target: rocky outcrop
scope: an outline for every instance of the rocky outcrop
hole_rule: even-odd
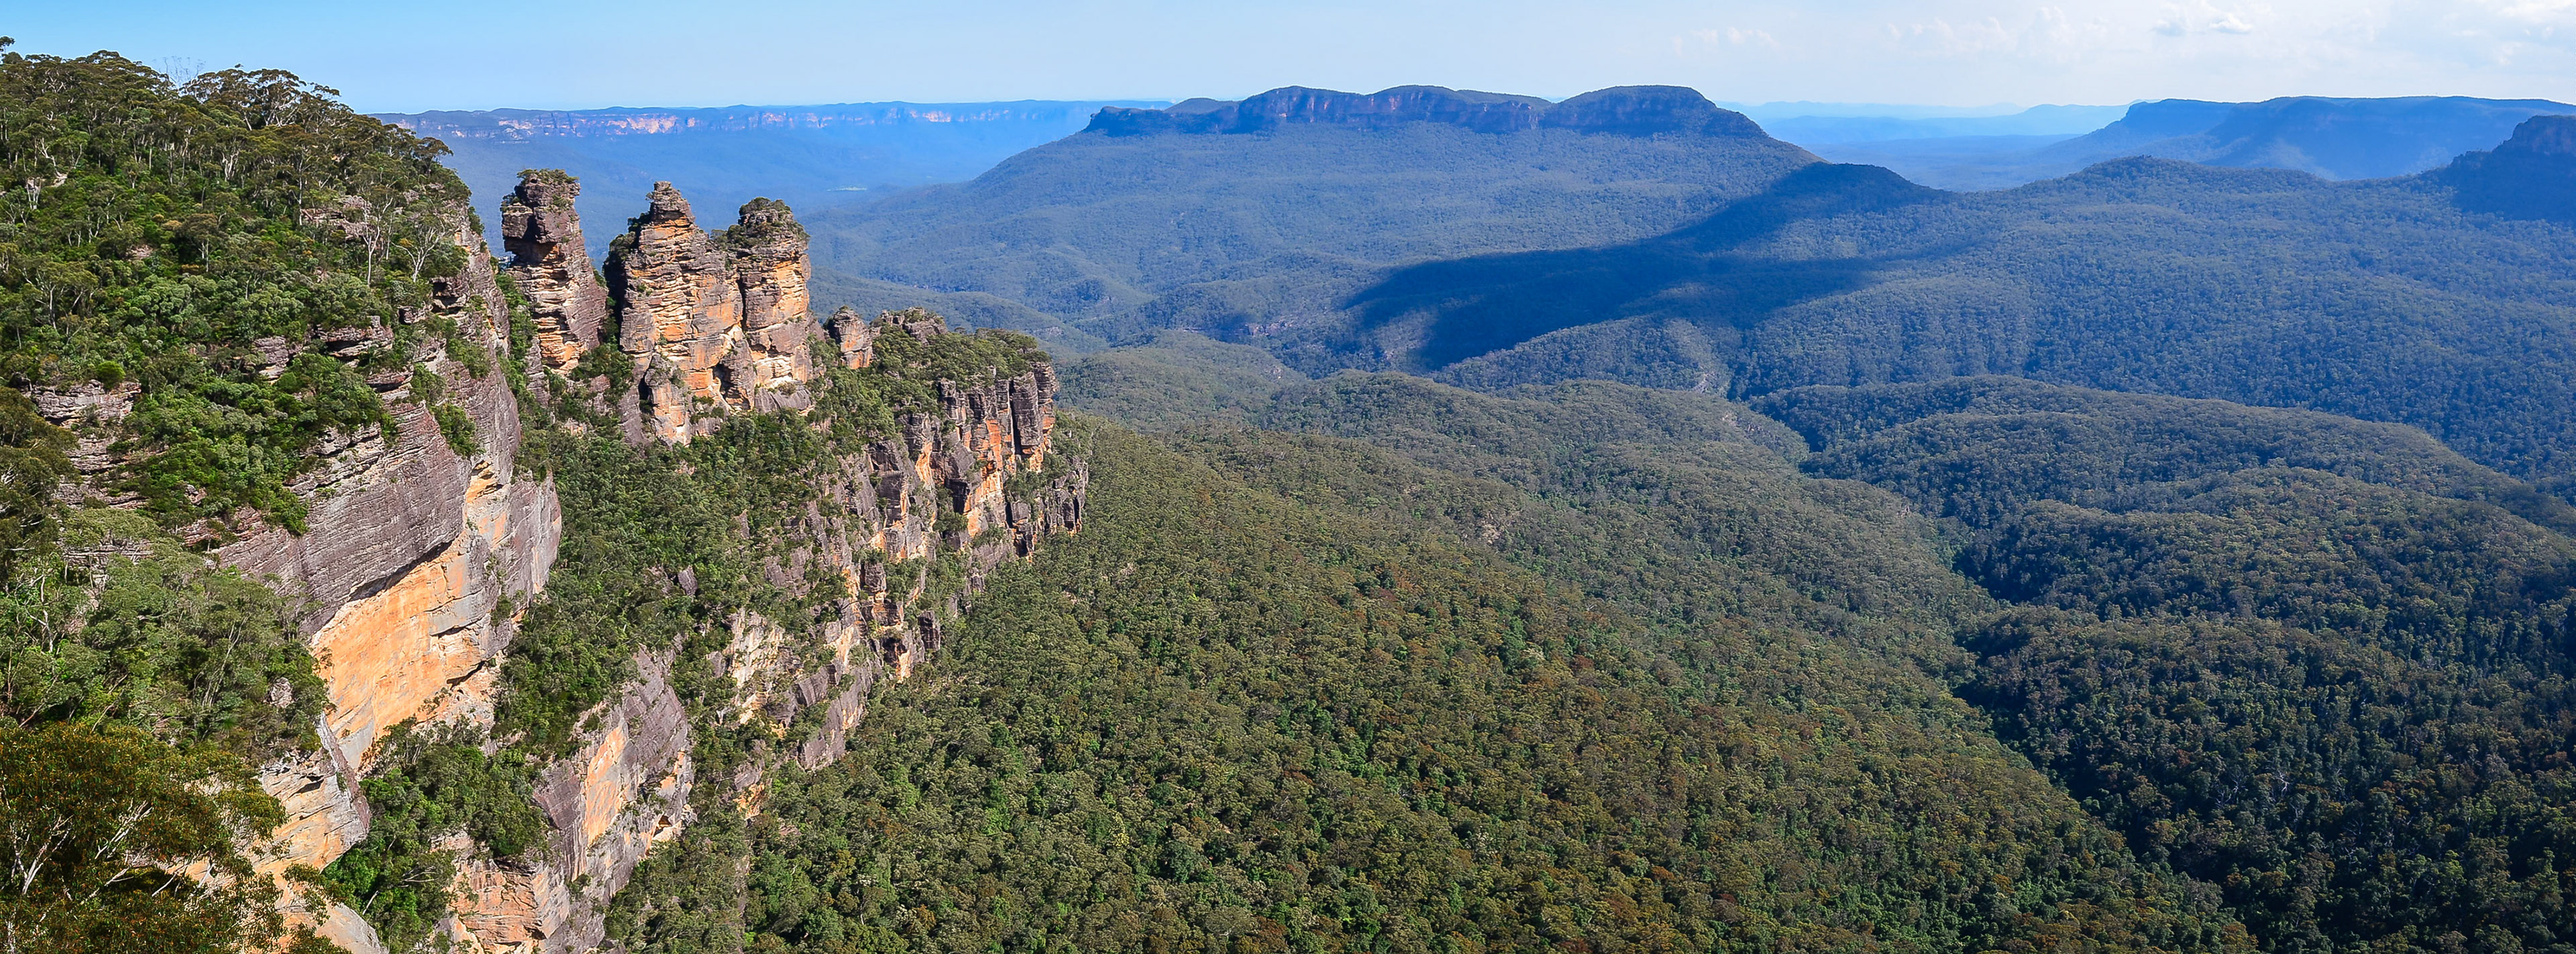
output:
[[[849,307],[843,305],[826,322],[826,330],[835,345],[842,365],[851,369],[865,368],[873,361],[874,337],[871,323]]]
[[[742,300],[741,340],[746,344],[721,365],[726,400],[758,412],[811,406],[805,385],[816,375],[808,350],[816,330],[810,311],[807,235],[784,203],[756,198],[739,209],[738,223],[723,235]]]
[[[1743,114],[1720,108],[1693,89],[1674,86],[1623,86],[1585,93],[1552,105],[1541,118],[1540,126],[1588,133],[1639,136],[1673,133],[1728,137],[1761,138],[1768,136],[1757,123]]]
[[[1554,104],[1536,97],[1448,89],[1435,86],[1399,86],[1368,95],[1291,86],[1274,89],[1235,103],[1197,98],[1160,110],[1108,107],[1099,112],[1085,131],[1117,136],[1162,133],[1242,134],[1273,131],[1292,126],[1322,125],[1374,129],[1414,123],[1450,125],[1485,133],[1509,133],[1542,128],[1636,136],[1679,134],[1762,138],[1766,135],[1749,117],[1717,107],[1694,89],[1668,86],[1617,87],[1591,92]]]
[[[2449,166],[2426,173],[2424,179],[2452,190],[2454,203],[2466,211],[2514,219],[2536,219],[2576,225],[2576,115],[2544,115],[2529,118],[2516,127],[2511,138],[2490,151],[2471,152],[2458,156]]]
[[[696,774],[689,758],[691,737],[686,710],[670,683],[670,655],[650,652],[637,657],[638,680],[591,718],[579,749],[545,769],[534,796],[550,827],[542,849],[514,859],[471,858],[459,868],[450,936],[482,950],[587,951],[602,944],[605,908],[653,845],[676,836],[689,819],[687,803]]]
[[[532,170],[524,174],[514,193],[502,203],[502,238],[513,259],[508,271],[529,303],[535,327],[534,346],[543,367],[559,372],[571,370],[588,350],[598,346],[607,316],[607,291],[594,274],[575,207],[579,182],[558,170]]]
[[[818,479],[813,500],[785,534],[795,542],[771,576],[782,582],[805,580],[816,567],[840,582],[836,620],[801,638],[748,611],[735,616],[730,644],[715,662],[736,684],[736,719],[767,719],[784,730],[811,706],[827,707],[809,735],[791,739],[786,756],[809,768],[828,763],[844,752],[847,732],[864,713],[864,699],[879,679],[905,679],[938,648],[942,615],[954,616],[956,607],[924,605],[924,578],[900,575],[889,566],[944,552],[968,552],[967,596],[981,589],[984,574],[1005,561],[1031,554],[1046,536],[1077,530],[1088,479],[1087,466],[1054,454],[1056,378],[1051,364],[1037,362],[1018,374],[990,373],[980,380],[939,382],[939,411],[904,416],[900,435],[877,442]],[[833,333],[846,342],[902,335],[926,342],[949,333],[938,316],[918,311],[884,313],[857,332],[853,314],[835,314]],[[943,512],[961,518],[942,525]],[[817,666],[798,662],[819,655]]]
[[[601,946],[605,909],[651,850],[692,823],[691,794],[708,785],[745,812],[758,810],[762,772],[788,762],[817,767],[839,757],[874,685],[915,674],[990,570],[1079,525],[1088,470],[1054,450],[1054,370],[1043,362],[1013,357],[1009,366],[932,382],[937,402],[900,415],[898,431],[817,468],[809,502],[774,539],[759,540],[771,583],[832,608],[823,624],[788,629],[746,610],[733,614],[729,645],[711,658],[681,658],[678,643],[638,653],[631,683],[582,717],[573,750],[541,768],[533,796],[549,827],[539,846],[502,860],[454,834],[456,906],[441,929],[466,950],[556,954]],[[435,280],[425,305],[358,326],[254,343],[252,367],[271,374],[308,349],[371,367],[392,426],[326,435],[292,489],[307,506],[302,528],[273,525],[247,511],[187,530],[225,563],[270,581],[309,610],[299,620],[329,700],[318,721],[319,749],[262,767],[259,781],[289,816],[254,857],[263,876],[329,865],[366,837],[371,820],[361,781],[384,766],[381,742],[398,725],[491,727],[501,671],[523,607],[542,597],[564,524],[551,478],[520,471],[521,403],[505,364],[510,315],[494,260],[460,220],[454,240],[469,253],[457,274]],[[721,426],[729,414],[806,410],[822,361],[904,375],[881,358],[937,352],[951,331],[926,311],[812,320],[805,234],[782,203],[753,201],[725,233],[699,232],[685,201],[665,184],[619,245],[608,272],[622,308],[620,352],[638,367],[634,437],[682,442]],[[529,359],[560,372],[596,346],[607,288],[588,282],[568,179],[531,175],[504,211],[515,275],[542,327]],[[83,504],[140,504],[117,496],[112,432],[137,398],[132,385],[30,391],[41,413],[74,430],[76,479],[62,493]],[[691,757],[696,711],[771,725],[747,768],[722,779],[701,779]],[[383,948],[358,912],[287,884],[287,915],[358,954]],[[673,669],[711,665],[732,678],[731,698],[683,698]],[[964,587],[931,585],[924,558],[966,553]],[[472,424],[470,447],[437,420],[456,411]],[[399,341],[416,342],[404,361],[366,361]],[[423,335],[402,330],[439,318],[457,332]],[[339,209],[316,224],[364,222],[363,210]],[[411,369],[426,369],[444,383],[434,397]],[[688,570],[676,570],[671,586],[695,592]]]
[[[1051,366],[1037,361],[1014,373],[995,369],[968,381],[937,381],[938,405],[901,417],[899,432],[830,462],[814,475],[805,507],[762,535],[769,582],[828,607],[822,624],[794,629],[744,608],[730,614],[725,647],[702,660],[677,659],[676,646],[637,657],[638,680],[585,718],[580,748],[544,769],[535,796],[550,825],[544,849],[507,860],[473,859],[462,866],[453,891],[460,899],[449,935],[487,951],[572,952],[602,944],[605,909],[653,847],[692,825],[691,793],[713,784],[726,811],[758,812],[769,772],[786,763],[815,768],[839,758],[872,690],[882,681],[910,678],[938,650],[943,630],[995,566],[1034,552],[1044,537],[1077,529],[1089,472],[1080,462],[1061,458],[1053,445],[1055,378]],[[748,761],[723,778],[700,778],[690,758],[690,709],[673,690],[672,667],[702,663],[721,675],[731,697],[695,701],[725,727],[761,723]],[[926,312],[887,313],[864,323],[844,309],[831,320],[834,340],[859,343],[848,359],[870,367],[876,343],[902,335],[920,352],[951,332]],[[745,241],[735,273],[751,312],[801,310],[758,301],[758,295],[801,298],[794,285],[758,286],[755,279],[791,272],[755,267],[778,251]],[[923,558],[967,553],[964,592],[932,591]],[[678,569],[666,581],[675,590],[695,593],[694,575]],[[720,426],[721,418],[692,418],[692,426]]]
[[[703,432],[727,410],[764,411],[810,407],[809,383],[815,375],[807,350],[815,329],[810,313],[806,235],[783,203],[757,199],[741,208],[736,226],[717,236],[699,230],[687,200],[666,182],[655,185],[648,210],[612,246],[606,271],[610,292],[619,303],[620,349],[635,363],[637,388],[629,419],[629,435],[682,443]]]

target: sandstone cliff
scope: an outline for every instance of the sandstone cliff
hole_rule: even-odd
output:
[[[1088,470],[1054,448],[1053,368],[917,311],[865,319],[845,309],[818,323],[809,306],[805,236],[783,203],[754,201],[725,233],[701,233],[679,193],[663,185],[608,263],[608,287],[594,283],[568,199],[579,186],[559,173],[530,176],[503,209],[514,277],[537,333],[518,356],[531,387],[513,391],[509,307],[492,256],[459,227],[466,263],[423,307],[367,327],[260,345],[275,365],[308,348],[354,361],[451,321],[458,332],[412,352],[417,368],[370,377],[394,413],[390,430],[331,435],[294,491],[309,505],[302,533],[243,514],[190,532],[227,563],[266,577],[310,607],[301,624],[328,695],[317,751],[264,767],[261,782],[290,812],[260,859],[264,876],[326,866],[367,837],[372,816],[360,783],[388,767],[381,743],[396,726],[493,728],[505,663],[527,607],[541,600],[567,529],[554,481],[517,460],[523,444],[557,423],[577,434],[586,415],[623,412],[627,440],[684,445],[745,414],[804,414],[833,374],[865,374],[925,397],[895,408],[892,430],[817,461],[801,476],[803,505],[749,546],[773,590],[824,609],[818,623],[733,608],[712,654],[686,655],[682,641],[635,650],[628,682],[584,714],[571,745],[537,766],[532,798],[546,828],[537,846],[503,859],[458,833],[439,843],[455,859],[452,912],[439,931],[467,951],[570,952],[602,947],[606,909],[646,856],[709,810],[757,812],[766,774],[786,761],[814,767],[838,758],[873,686],[916,673],[989,570],[1078,525]],[[64,493],[93,501],[113,495],[108,429],[132,405],[132,387],[35,394],[45,414],[73,426],[84,478]],[[289,884],[290,916],[357,954],[385,950],[362,912]],[[626,394],[600,393],[604,377],[561,388],[603,340],[606,318],[618,321],[617,355],[636,370]],[[709,728],[756,727],[753,755],[706,779],[694,751]],[[1005,359],[962,374],[929,357],[971,343]],[[445,407],[470,423],[470,447],[438,418]],[[697,596],[690,571],[671,571],[667,587]]]
[[[289,488],[307,505],[301,529],[289,529],[249,509],[180,529],[183,536],[304,604],[300,625],[329,698],[316,728],[321,748],[260,767],[260,785],[284,805],[289,818],[254,855],[260,875],[273,878],[293,866],[324,867],[367,834],[370,814],[358,784],[377,764],[376,742],[398,722],[490,724],[496,662],[510,640],[513,619],[499,608],[524,602],[543,588],[562,527],[552,483],[517,472],[519,403],[490,356],[507,350],[509,319],[492,261],[457,210],[453,240],[468,251],[457,275],[433,281],[427,303],[361,326],[319,332],[310,340],[262,339],[254,350],[273,379],[298,352],[319,351],[356,364],[394,344],[404,329],[452,321],[456,334],[425,337],[411,353],[412,366],[368,377],[391,414],[391,427],[329,433],[314,451],[317,459]],[[68,502],[130,507],[141,502],[115,485],[117,424],[130,413],[138,388],[130,384],[35,394],[39,411],[74,432],[79,476],[56,491]],[[373,933],[355,912],[289,885],[288,904],[296,919],[360,954],[375,947]],[[320,225],[361,235],[366,209],[348,205],[307,217]],[[461,451],[436,419],[441,409],[468,422],[480,440]],[[420,371],[439,379],[434,397]]]

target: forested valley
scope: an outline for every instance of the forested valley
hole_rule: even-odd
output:
[[[2329,184],[2297,174],[2128,159],[2006,193],[1955,195],[1807,156],[1685,89],[1628,87],[1564,101],[1400,87],[1364,123],[1265,126],[1348,93],[1122,112],[974,182],[812,225],[816,257],[875,255],[913,271],[867,279],[808,269],[809,228],[768,198],[712,231],[667,183],[592,262],[565,172],[529,169],[506,203],[475,210],[434,142],[350,112],[331,90],[280,72],[211,72],[184,84],[119,56],[8,55],[1,69],[0,271],[0,951],[1251,952],[2576,952],[2576,507],[2568,497],[2566,135],[2548,121],[2423,177]],[[1154,180],[1146,203],[1118,177],[1075,207],[1075,156]]]

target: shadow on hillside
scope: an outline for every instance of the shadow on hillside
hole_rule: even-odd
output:
[[[1819,163],[1787,175],[1766,192],[1732,203],[1706,220],[1654,238],[1615,246],[1481,256],[1409,266],[1353,296],[1343,306],[1359,313],[1359,334],[1369,337],[1393,324],[1427,319],[1427,334],[1408,364],[1419,370],[1436,369],[1570,327],[1642,315],[1678,317],[1706,326],[1746,326],[1781,308],[1863,286],[1872,263],[1855,258],[1784,261],[1738,253],[1739,249],[1801,220],[1884,209],[1942,198],[1948,194],[1914,184],[1881,167]]]

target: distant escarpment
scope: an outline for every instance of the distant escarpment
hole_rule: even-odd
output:
[[[1254,133],[1298,125],[1332,125],[1374,129],[1417,121],[1458,126],[1481,132],[1503,133],[1542,128],[1642,136],[1670,133],[1739,137],[1765,137],[1759,126],[1741,114],[1719,108],[1693,89],[1668,86],[1615,87],[1591,92],[1555,104],[1537,97],[1451,89],[1435,86],[1399,86],[1368,95],[1291,86],[1272,90],[1240,101],[1189,100],[1161,110],[1109,107],[1102,109],[1085,131],[1116,135],[1164,133]]]
[[[1633,87],[1597,91],[1554,104],[1532,97],[1404,86],[1371,95],[1288,87],[1232,103],[1198,99],[1163,110],[1104,108],[1087,130],[1014,155],[972,181],[940,186],[810,216],[818,291],[887,309],[919,305],[956,309],[979,326],[1023,329],[1066,351],[1141,340],[1164,328],[1185,328],[1230,341],[1312,336],[1319,327],[1348,325],[1347,302],[1394,269],[1437,259],[1611,245],[1669,232],[1764,191],[1817,159],[1685,88]]]
[[[2454,189],[2455,203],[2464,210],[2515,219],[2537,219],[2576,224],[2576,115],[2535,116],[2518,125],[2512,137],[2492,150],[2467,153],[2448,166],[2427,175],[2427,181]]]

